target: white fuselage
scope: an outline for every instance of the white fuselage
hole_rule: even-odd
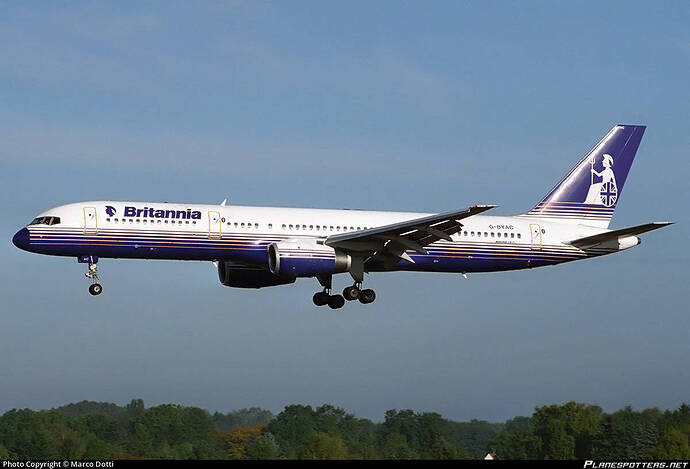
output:
[[[264,263],[267,243],[284,240],[323,239],[335,234],[365,230],[429,215],[424,213],[267,207],[202,205],[139,202],[91,201],[60,206],[42,213],[38,217],[59,217],[59,223],[48,225],[40,223],[28,226],[33,251],[53,255],[160,259],[225,260],[259,266]],[[606,253],[614,250],[586,252],[563,243],[569,240],[608,231],[604,229],[569,223],[558,223],[522,216],[489,216],[478,215],[462,220],[462,230],[452,236],[452,241],[440,240],[428,246],[428,254],[408,251],[415,263],[403,262],[387,270],[408,270],[456,272],[507,270],[553,264]]]

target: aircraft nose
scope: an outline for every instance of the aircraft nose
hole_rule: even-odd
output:
[[[20,249],[27,250],[29,245],[29,232],[27,228],[23,228],[14,235],[13,240],[13,244]]]

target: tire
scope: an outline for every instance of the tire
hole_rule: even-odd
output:
[[[359,299],[362,304],[368,304],[374,302],[376,298],[376,295],[373,289],[366,289],[361,291]]]
[[[334,309],[338,309],[343,307],[345,303],[345,298],[341,295],[333,295],[329,297],[328,304],[330,308]]]
[[[360,291],[357,287],[353,286],[348,286],[350,287],[346,287],[343,291],[343,296],[345,300],[350,301],[356,300],[358,299],[360,295]]]
[[[313,297],[313,301],[316,306],[323,306],[329,303],[329,295],[325,292],[316,292]]]
[[[89,290],[90,294],[95,296],[101,294],[103,289],[101,285],[97,283],[93,283],[89,288]]]

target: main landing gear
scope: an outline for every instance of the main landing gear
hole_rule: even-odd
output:
[[[349,301],[359,300],[361,304],[368,304],[373,302],[377,298],[373,289],[361,289],[361,282],[357,282],[353,285],[345,288],[342,295],[332,295],[332,276],[324,277],[320,276],[316,278],[324,288],[323,291],[315,293],[313,297],[313,301],[316,306],[322,306],[327,305],[333,309],[338,309],[343,307],[346,300]]]
[[[102,285],[97,281],[99,281],[97,263],[90,258],[88,262],[88,267],[87,271],[85,275],[88,279],[92,280],[92,284],[89,287],[89,293],[95,296],[101,294],[103,289]]]
[[[373,289],[361,289],[361,282],[356,282],[354,285],[347,287],[343,290],[343,296],[346,300],[350,301],[359,300],[363,304],[367,304],[371,303],[376,299],[376,295]]]
[[[327,305],[333,309],[338,309],[343,307],[345,303],[345,300],[342,295],[330,295],[330,289],[323,288],[324,290],[320,292],[315,293],[313,297],[313,301],[316,306],[322,306]]]

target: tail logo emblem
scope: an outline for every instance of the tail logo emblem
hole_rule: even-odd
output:
[[[107,205],[105,210],[107,215],[110,216],[114,216],[116,212],[116,210],[114,207]]]
[[[618,192],[616,180],[614,172],[612,168],[614,163],[613,157],[609,154],[604,154],[602,163],[603,167],[602,171],[597,171],[594,167],[596,163],[596,156],[590,160],[591,184],[586,198],[584,203],[588,204],[601,205],[608,207],[612,207],[616,204]],[[595,177],[602,179],[599,181],[595,182]]]

